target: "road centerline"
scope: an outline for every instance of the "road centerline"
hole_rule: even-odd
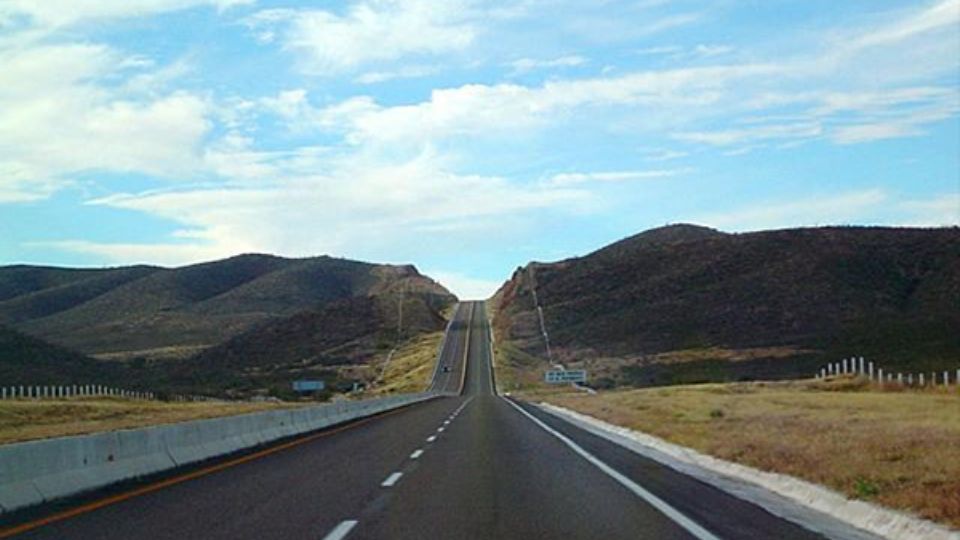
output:
[[[323,540],[341,540],[346,537],[353,528],[358,524],[358,520],[345,520],[340,523],[325,536],[324,535]]]
[[[382,487],[391,487],[395,485],[400,479],[404,474],[401,472],[394,472],[384,480],[381,484]]]

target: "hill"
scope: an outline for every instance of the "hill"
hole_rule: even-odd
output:
[[[273,319],[280,319],[342,299],[372,295],[397,294],[401,289],[424,297],[433,307],[448,303],[454,298],[444,289],[411,266],[379,265],[328,257],[290,259],[266,255],[253,254],[177,268],[133,267],[99,270],[84,270],[23,266],[0,268],[0,322],[39,338],[98,357],[123,360],[134,358],[159,359],[186,358]]]
[[[398,303],[401,299],[392,295],[378,295],[342,298],[315,309],[302,311],[288,317],[269,321],[246,331],[189,359],[165,363],[165,386],[182,391],[222,391],[240,395],[267,390],[280,394],[295,379],[322,379],[332,386],[349,387],[354,383],[369,384],[379,372],[379,361],[387,355],[390,349],[406,338],[441,331],[447,323],[430,299],[421,295],[405,294],[402,300],[402,321],[398,320],[401,312]]]
[[[124,379],[125,368],[116,364],[102,362],[78,353],[50,344],[0,325],[0,380],[3,386],[25,385],[116,384]]]
[[[641,233],[585,256],[549,264],[533,263],[517,270],[493,298],[497,337],[531,366],[545,367],[546,350],[535,303],[539,301],[555,361],[589,366],[602,385],[645,384],[807,376],[823,362],[853,355],[870,357],[888,369],[925,370],[955,368],[960,358],[960,262],[960,229],[821,228],[726,234],[700,227],[681,225]]]

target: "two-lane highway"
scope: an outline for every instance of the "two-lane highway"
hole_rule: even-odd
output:
[[[813,533],[728,494],[644,458],[521,403],[495,394],[488,323],[482,302],[461,303],[449,328],[432,386],[439,390],[457,394],[311,435],[294,446],[118,500],[76,508],[23,533],[22,538],[167,538],[422,539],[729,538],[820,538]]]

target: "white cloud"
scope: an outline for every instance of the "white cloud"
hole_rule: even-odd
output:
[[[668,178],[687,173],[688,169],[662,169],[658,170],[633,170],[578,173],[562,173],[554,175],[547,180],[546,185],[559,186],[575,185],[590,182],[619,182]]]
[[[480,279],[456,272],[452,272],[441,270],[428,269],[423,271],[424,274],[429,276],[440,283],[462,300],[483,300],[491,297],[502,284],[502,282],[493,280]]]
[[[903,225],[930,227],[945,226],[960,226],[960,185],[957,185],[958,192],[950,193],[924,200],[910,200],[904,201],[897,206],[907,215],[902,222]]]
[[[898,43],[921,34],[945,28],[949,28],[956,32],[958,22],[960,22],[960,0],[940,0],[923,10],[910,14],[895,22],[888,25],[865,33],[848,45],[855,50],[864,48]]]
[[[95,255],[110,264],[148,264],[166,266],[179,266],[204,261],[221,259],[256,250],[242,242],[209,244],[197,243],[102,243],[74,240],[72,241],[36,242],[27,244],[27,247],[50,247],[65,251]]]
[[[221,11],[237,5],[250,4],[256,0],[137,0],[133,1],[115,0],[5,0],[0,6],[0,22],[6,17],[21,15],[29,16],[35,25],[57,27],[95,20],[122,18],[139,17],[203,6],[211,6]]]
[[[331,75],[352,70],[369,63],[395,60],[410,55],[433,55],[466,49],[474,40],[478,31],[471,19],[470,4],[462,1],[434,2],[426,0],[366,0],[351,4],[342,15],[323,10],[265,10],[245,20],[256,32],[280,23],[283,27],[279,30],[284,48],[298,53],[301,67],[307,73],[318,75]],[[274,39],[273,33],[268,31],[269,39]]]
[[[589,62],[587,59],[578,55],[567,55],[556,58],[541,60],[530,58],[520,58],[506,64],[513,68],[513,75],[522,74],[536,69],[540,69],[560,67],[574,67],[583,65]]]
[[[822,134],[822,126],[816,122],[800,122],[802,123],[778,124],[773,124],[713,131],[682,132],[674,134],[674,138],[685,141],[703,143],[718,146],[723,146],[775,139],[806,139],[818,137]]]
[[[318,127],[341,126],[352,143],[408,143],[419,144],[445,137],[462,135],[494,136],[552,124],[566,114],[595,107],[697,108],[716,103],[732,83],[774,71],[776,67],[759,65],[719,66],[633,73],[617,77],[548,81],[537,87],[508,84],[487,85],[472,84],[454,88],[432,90],[430,100],[411,105],[383,107],[366,97],[356,97],[323,109],[306,109],[305,94],[284,96],[285,100],[298,107],[296,114],[282,113],[301,126],[304,118],[313,118]],[[279,112],[282,107],[272,107]]]
[[[689,152],[667,149],[651,149],[646,152],[645,159],[649,161],[668,161],[682,158],[688,156]]]
[[[128,58],[106,47],[97,45],[64,44],[60,45],[32,45],[0,49],[0,124],[0,169],[9,173],[0,178],[0,187],[7,200],[43,197],[70,181],[67,177],[73,173],[96,170],[135,172],[171,178],[195,172],[202,167],[199,145],[211,126],[208,119],[209,105],[204,98],[184,92],[138,96],[142,88],[133,93],[100,82],[126,68]]]
[[[440,69],[436,66],[412,65],[414,66],[403,66],[396,70],[380,71],[373,71],[362,74],[354,79],[354,82],[361,84],[375,84],[397,79],[407,79],[424,77],[435,73]]]
[[[757,202],[745,207],[729,212],[704,215],[693,220],[729,231],[746,231],[783,228],[800,226],[839,225],[861,222],[864,217],[876,211],[879,206],[890,199],[884,191],[877,189],[865,190],[797,199],[789,202]]]
[[[89,204],[137,211],[177,222],[190,234],[179,233],[180,239],[190,238],[195,241],[156,244],[166,263],[179,253],[185,263],[196,259],[199,252],[208,258],[232,251],[267,251],[291,255],[355,253],[367,249],[393,253],[401,260],[416,259],[413,253],[434,248],[422,243],[424,231],[430,229],[433,240],[449,237],[451,242],[461,239],[461,224],[470,224],[487,230],[503,217],[541,209],[576,208],[590,198],[586,193],[573,189],[519,186],[499,177],[457,174],[450,171],[443,158],[428,150],[410,161],[387,164],[360,154],[333,158],[328,156],[300,161],[298,154],[271,162],[280,180],[275,182],[104,197]],[[94,244],[73,242],[63,245],[119,259],[137,251],[129,245]],[[327,170],[330,174],[318,175],[317,170]],[[244,141],[235,141],[242,150]]]

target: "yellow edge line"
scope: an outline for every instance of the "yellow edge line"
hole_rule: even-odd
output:
[[[101,499],[90,503],[0,531],[0,539],[6,538],[19,534],[53,523],[61,521],[136,497],[154,492],[164,488],[185,482],[245,463],[334,434],[368,423],[376,419],[397,413],[408,407],[404,406],[393,410],[371,416],[345,425],[288,442],[231,460],[135,489],[131,491]]]

